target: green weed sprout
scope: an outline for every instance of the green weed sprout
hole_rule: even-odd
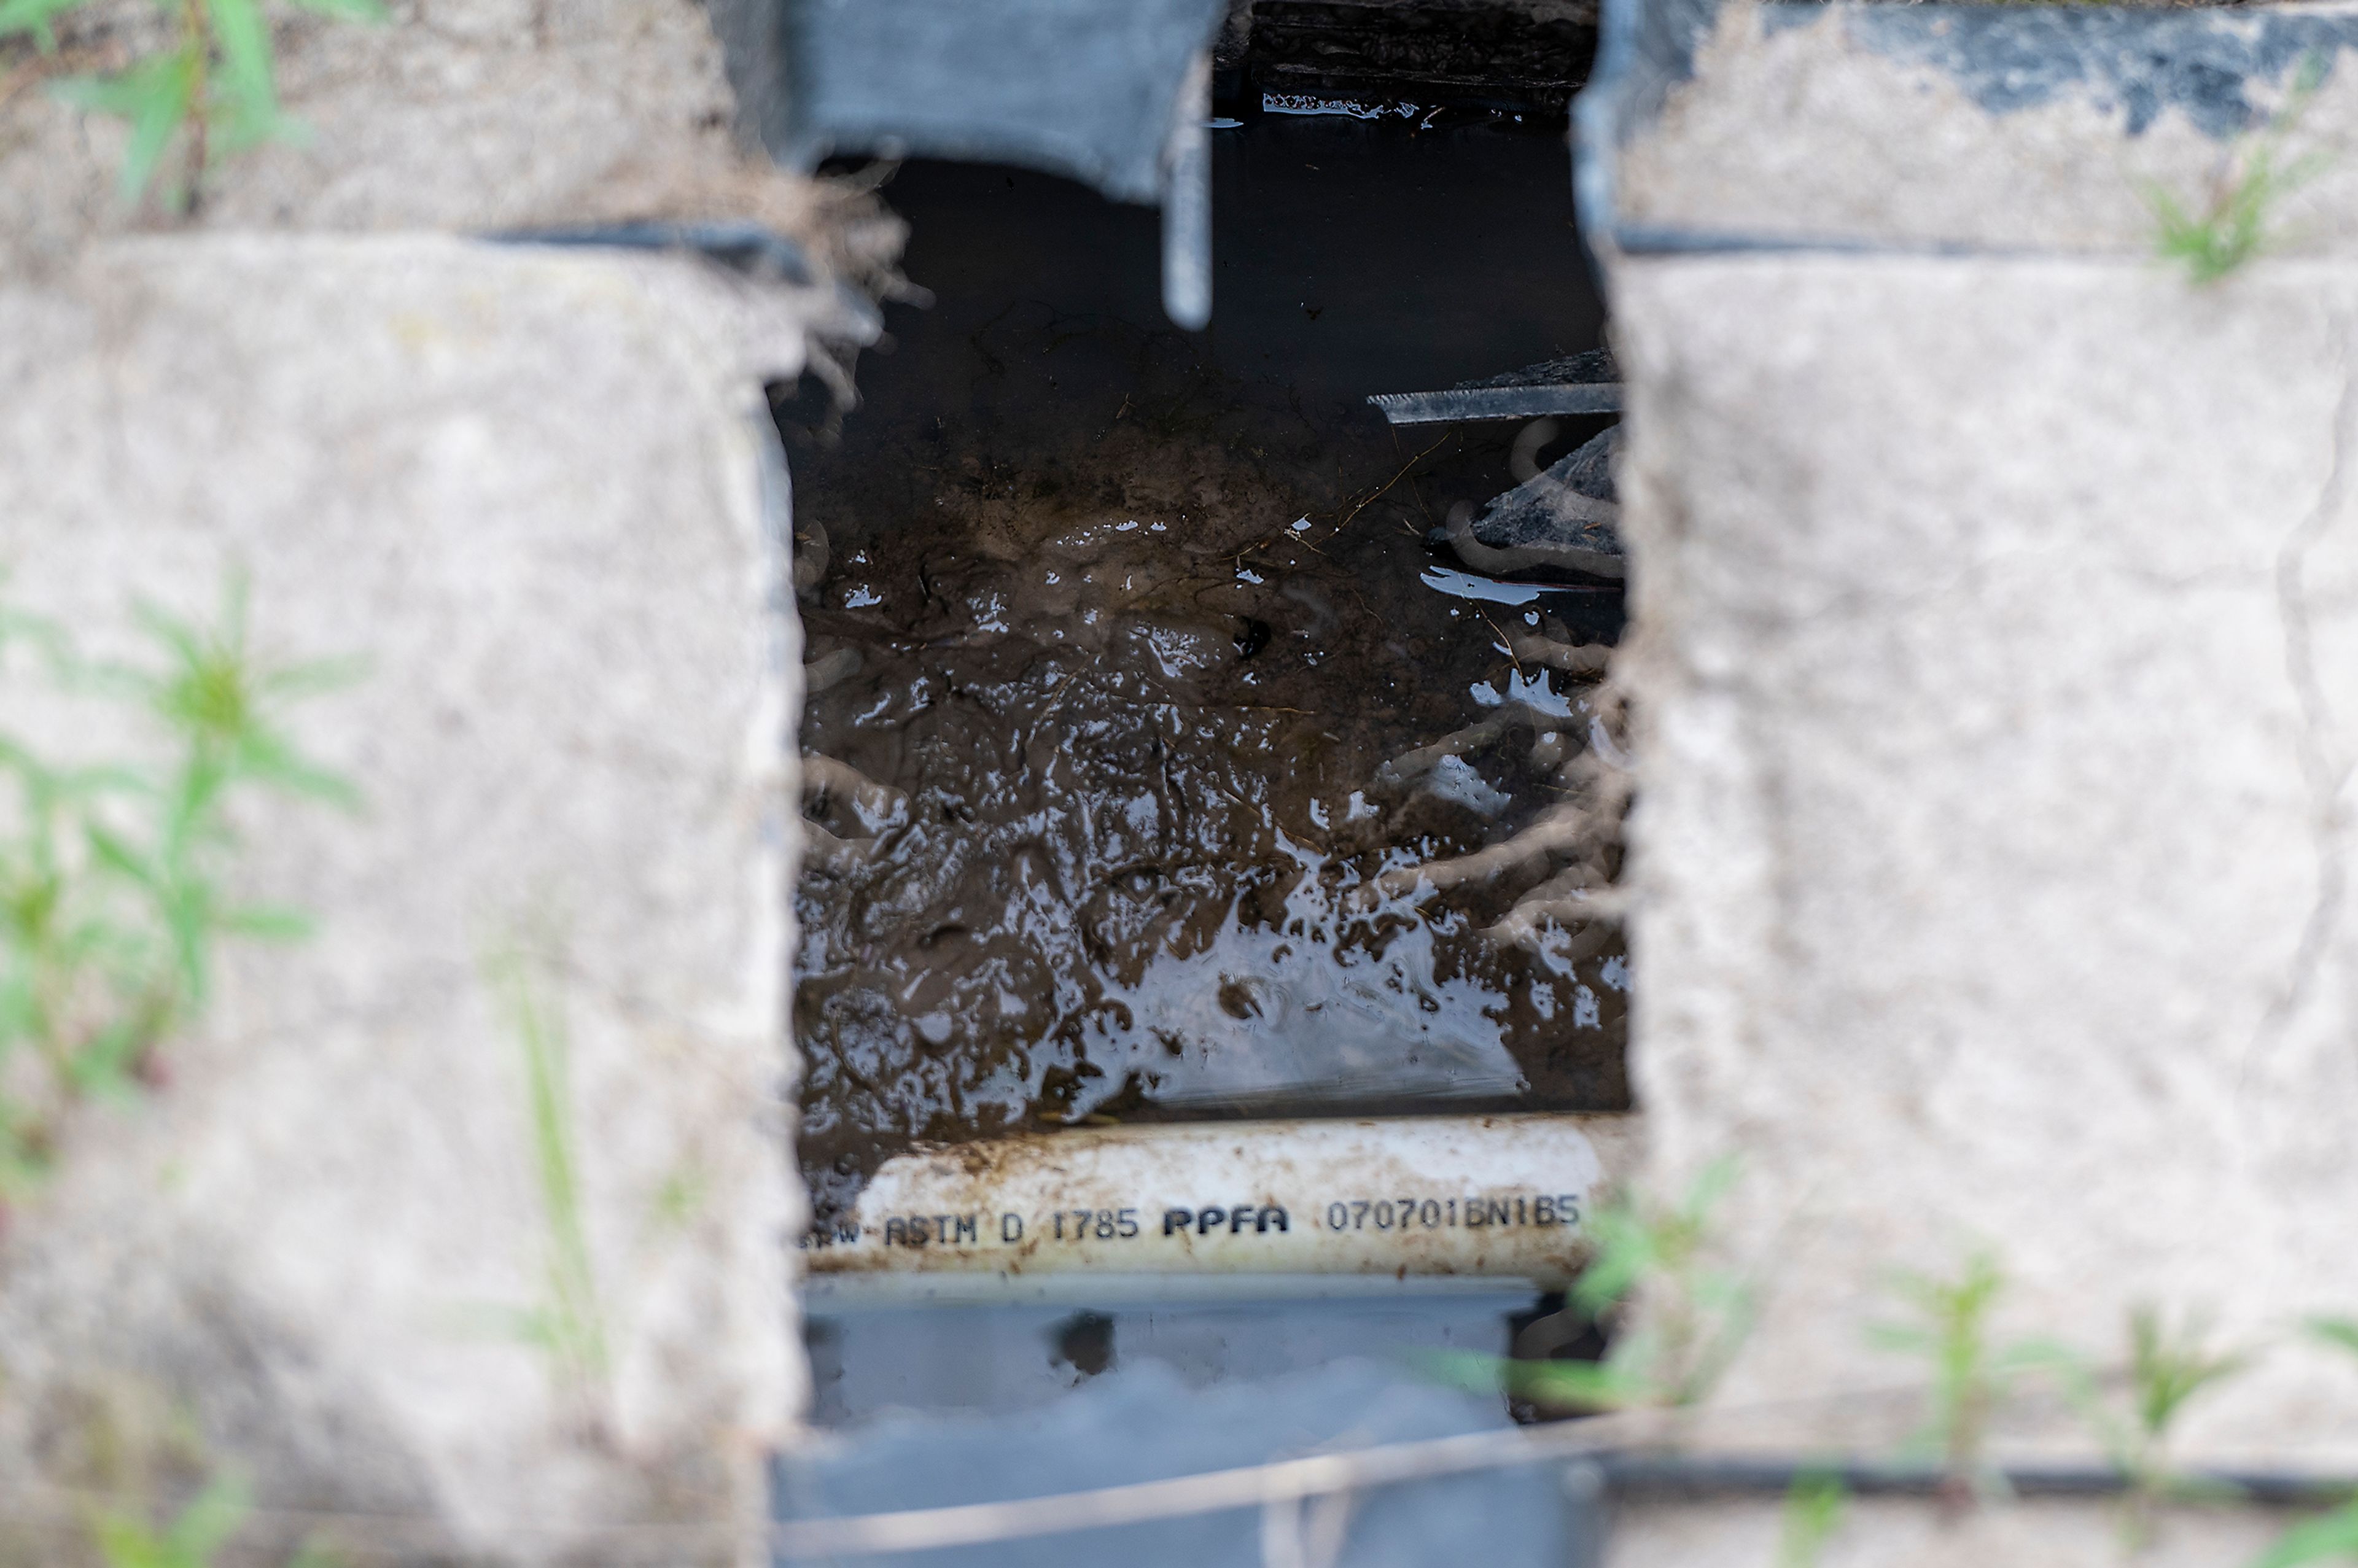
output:
[[[2201,1324],[2183,1324],[2173,1332],[2155,1309],[2141,1306],[2130,1313],[2131,1382],[2136,1402],[2136,1425],[2131,1435],[2136,1446],[2136,1463],[2123,1466],[2135,1474],[2146,1470],[2161,1456],[2169,1430],[2181,1411],[2199,1393],[2246,1369],[2253,1358],[2246,1353],[2212,1350]]]
[[[2120,1473],[2128,1482],[2123,1523],[2125,1544],[2134,1552],[2151,1541],[2158,1509],[2166,1502],[2223,1501],[2234,1496],[2232,1489],[2182,1475],[2169,1460],[2170,1434],[2183,1411],[2201,1393],[2240,1374],[2253,1363],[2251,1353],[2212,1347],[2204,1324],[2189,1318],[2173,1325],[2152,1306],[2138,1306],[2128,1314],[2127,1409],[2125,1412],[2103,1401],[2085,1368],[2067,1368],[2067,1385]]]
[[[1816,1568],[1826,1545],[1843,1522],[1847,1504],[1847,1490],[1839,1476],[1830,1473],[1800,1476],[1790,1487],[1783,1511],[1776,1568]]]
[[[119,1509],[100,1514],[91,1527],[105,1568],[212,1568],[217,1554],[241,1526],[250,1509],[243,1487],[226,1479],[213,1481],[167,1524],[158,1529],[140,1513]]]
[[[162,1043],[198,1016],[209,996],[215,949],[223,937],[290,939],[309,929],[299,914],[232,902],[222,884],[237,848],[229,816],[236,801],[256,791],[353,806],[352,786],[303,758],[282,727],[285,708],[351,679],[349,665],[268,665],[250,646],[244,586],[232,582],[216,625],[204,628],[143,607],[140,626],[157,656],[145,666],[89,665],[62,630],[17,612],[0,618],[0,681],[38,674],[55,691],[128,706],[167,743],[170,760],[65,766],[45,760],[26,741],[0,730],[0,1199],[37,1184],[51,1159],[59,1116],[79,1098],[123,1096],[157,1073]],[[31,1072],[14,1065],[29,1051]]]
[[[2339,1508],[2292,1527],[2255,1560],[2251,1568],[2304,1568],[2309,1564],[2330,1563],[2358,1563],[2358,1497]],[[2358,1355],[2358,1319],[2321,1317],[2311,1319],[2306,1326],[2310,1336],[2322,1345]]]
[[[2000,1346],[1991,1339],[1990,1318],[2006,1281],[1993,1254],[1976,1250],[1953,1279],[1905,1272],[1895,1281],[1895,1291],[1916,1310],[1913,1323],[1875,1325],[1869,1337],[1882,1348],[1922,1358],[1931,1374],[1927,1424],[1917,1441],[1938,1454],[1952,1502],[1993,1495],[2003,1487],[1985,1457],[1986,1438],[1993,1418],[2026,1371],[2074,1368],[2076,1360],[2061,1348],[2033,1340]]]
[[[2285,106],[2226,157],[2200,204],[2186,204],[2159,184],[2148,185],[2147,195],[2157,223],[2155,248],[2160,259],[2184,268],[2190,281],[2199,286],[2212,284],[2234,273],[2276,241],[2276,211],[2284,199],[2322,169],[2324,158],[2316,153],[2286,161],[2283,144],[2315,95],[2326,71],[2322,57],[2313,53],[2305,58]]]
[[[175,37],[168,46],[109,74],[63,77],[51,84],[54,94],[70,104],[124,119],[131,128],[118,182],[124,200],[135,204],[147,190],[177,139],[184,147],[186,174],[165,189],[166,204],[176,209],[193,201],[209,159],[275,140],[297,140],[307,133],[279,107],[271,27],[258,0],[157,0]],[[0,42],[27,37],[45,53],[56,49],[59,21],[96,0],[0,0]],[[300,9],[340,20],[383,21],[387,14],[378,0],[291,0]]]
[[[1433,1358],[1444,1375],[1474,1388],[1506,1388],[1546,1406],[1581,1410],[1692,1406],[1708,1395],[1750,1331],[1755,1297],[1749,1281],[1707,1263],[1708,1247],[1716,1235],[1715,1211],[1736,1177],[1735,1163],[1723,1158],[1705,1170],[1681,1204],[1667,1207],[1632,1195],[1616,1198],[1590,1220],[1595,1251],[1568,1294],[1568,1307],[1595,1322],[1623,1322],[1604,1361],[1507,1361],[1471,1354]],[[1641,1302],[1641,1315],[1628,1310]]]
[[[573,1392],[593,1427],[610,1366],[608,1336],[587,1232],[579,1163],[579,1140],[570,1086],[569,1044],[560,1001],[549,997],[525,955],[512,950],[500,955],[489,966],[525,1065],[534,1167],[546,1227],[542,1301],[517,1317],[520,1336],[548,1354],[561,1385]]]

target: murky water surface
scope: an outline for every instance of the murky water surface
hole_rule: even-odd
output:
[[[1438,890],[1416,868],[1506,842],[1563,800],[1565,762],[1593,742],[1593,689],[1507,649],[1516,637],[1592,643],[1617,624],[1617,600],[1597,586],[1501,590],[1433,557],[1423,538],[1452,502],[1504,488],[1509,429],[1403,442],[1353,402],[1348,369],[1319,382],[1302,353],[1256,374],[1252,341],[1226,351],[1160,329],[1150,308],[1084,309],[986,281],[902,327],[903,363],[862,368],[871,406],[850,416],[841,445],[798,457],[798,514],[825,536],[826,565],[804,602],[812,681],[801,738],[819,785],[806,805],[819,839],[799,889],[796,1028],[807,1063],[801,1148],[822,1211],[843,1200],[878,1161],[911,1142],[1094,1119],[1485,1103],[1604,1109],[1622,1105],[1623,964],[1617,946],[1576,927],[1518,945],[1487,930],[1561,865],[1543,857]],[[963,210],[950,203],[936,227],[955,241]],[[925,220],[911,272],[925,282]],[[1125,283],[1152,299],[1152,268]]]

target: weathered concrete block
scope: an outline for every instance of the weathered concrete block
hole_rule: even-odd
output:
[[[2221,193],[2223,174],[2266,144],[2275,178],[2261,214],[2272,246],[2293,254],[2347,256],[2358,236],[2358,163],[2342,153],[2358,125],[2358,19],[2335,5],[2074,5],[2007,12],[1973,4],[1764,4],[1745,0],[1648,0],[1650,68],[1671,67],[1670,39],[1693,28],[1693,45],[1655,114],[1632,114],[1612,171],[1618,217],[1638,225],[1768,241],[1979,248],[2051,254],[2149,254],[2157,238],[2156,190],[2199,213]],[[2304,92],[2304,68],[2319,74]]]
[[[687,0],[390,0],[387,25],[353,25],[288,8],[273,17],[280,99],[307,134],[210,161],[195,213],[171,222],[221,231],[454,231],[476,232],[640,220],[751,220],[795,239],[817,261],[860,280],[890,269],[903,230],[865,193],[786,174],[739,137],[721,53],[702,7]],[[89,238],[157,227],[156,203],[135,208],[117,194],[127,123],[70,106],[40,88],[45,75],[108,67],[126,52],[168,46],[175,21],[137,0],[105,0],[60,18],[59,54],[43,60],[22,36],[0,44],[0,275],[66,266]],[[187,172],[183,144],[168,155],[161,176],[167,187]]]
[[[111,1389],[188,1419],[210,1465],[242,1469],[282,1540],[304,1522],[272,1511],[325,1509],[352,1552],[683,1562],[749,1556],[762,1507],[758,1456],[790,1429],[801,1391],[785,1249],[801,1214],[787,1154],[784,986],[797,637],[780,558],[784,495],[758,386],[799,367],[804,331],[830,297],[752,291],[690,263],[520,251],[441,239],[118,242],[45,287],[0,290],[0,560],[7,600],[76,626],[95,654],[125,653],[134,597],[206,619],[232,571],[250,576],[254,633],[274,657],[360,656],[359,683],[297,711],[301,742],[360,788],[361,814],[288,808],[245,820],[238,895],[312,912],[319,932],[298,946],[234,947],[207,1027],[172,1051],[169,1087],[135,1105],[91,1108],[72,1124],[55,1184],[11,1217],[0,1254],[0,1483],[24,1507],[99,1478],[74,1469]],[[607,1369],[568,1378],[515,1325],[546,1302],[552,1228],[536,1170],[521,1041],[484,969],[507,946],[525,949],[571,1036],[571,1110]],[[66,754],[112,744],[81,710],[16,706],[7,723]]]
[[[1781,1443],[1840,1436],[1844,1394],[1925,1381],[1927,1368],[1867,1350],[1863,1326],[1896,1315],[1884,1284],[1899,1266],[1951,1273],[1973,1245],[1988,1245],[2019,1280],[1998,1332],[2051,1334],[2118,1357],[2131,1303],[2209,1310],[2227,1339],[2278,1335],[2305,1314],[2358,1309],[2358,1167],[2349,1159],[2349,1108],[2358,1098],[2358,909],[2352,909],[2352,773],[2358,733],[2358,275],[2329,262],[2263,262],[2208,291],[2141,262],[1792,254],[1623,260],[1614,277],[1619,349],[1633,399],[1622,480],[1639,633],[1625,654],[1645,729],[1634,836],[1635,1074],[1664,1183],[1730,1151],[1745,1163],[1730,1217],[1768,1279],[1767,1314],[1724,1392],[1730,1406],[1793,1399],[1768,1422]],[[2358,1450],[2358,1368],[2286,1347],[2194,1412],[2188,1434],[2212,1454],[2344,1463]]]

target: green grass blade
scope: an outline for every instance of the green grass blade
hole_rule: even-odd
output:
[[[300,911],[257,906],[231,910],[221,914],[218,922],[221,932],[262,941],[285,942],[306,940],[316,932],[316,922]]]
[[[535,1170],[547,1231],[546,1319],[557,1360],[584,1387],[594,1387],[609,1370],[609,1355],[595,1269],[588,1240],[570,1087],[569,1047],[561,1004],[545,995],[524,956],[509,955],[493,968],[523,1055]]]
[[[2291,1528],[2255,1561],[2250,1568],[2300,1568],[2312,1563],[2358,1562],[2358,1501]]]
[[[370,660],[358,656],[309,661],[260,672],[254,680],[256,691],[281,701],[299,700],[348,688],[359,683],[369,675]]]
[[[143,1520],[125,1513],[112,1511],[92,1520],[92,1531],[105,1568],[174,1568],[157,1532]]]
[[[1610,1362],[1563,1361],[1520,1361],[1507,1363],[1501,1379],[1509,1390],[1544,1405],[1603,1410],[1618,1409],[1655,1402],[1659,1392]]]
[[[1412,1357],[1412,1364],[1433,1380],[1475,1394],[1496,1394],[1505,1386],[1503,1368],[1507,1364],[1498,1356],[1469,1350],[1448,1350],[1423,1353]]]
[[[222,63],[218,80],[226,112],[221,119],[224,151],[259,144],[272,135],[279,119],[275,80],[275,64],[267,23],[254,0],[203,0]]]
[[[1814,1568],[1822,1558],[1826,1545],[1842,1525],[1847,1504],[1847,1490],[1839,1476],[1830,1473],[1799,1476],[1790,1489],[1783,1513],[1777,1559],[1778,1568]]]
[[[232,751],[230,762],[241,777],[355,811],[362,805],[358,790],[347,780],[302,758],[291,744],[275,733],[256,729],[243,736]]]
[[[126,119],[136,114],[146,101],[148,89],[138,78],[139,67],[124,72],[107,76],[69,76],[52,80],[48,89],[53,98],[70,106]]]
[[[158,881],[156,868],[141,854],[111,830],[98,824],[91,823],[84,826],[84,837],[96,865],[143,888],[153,889]]]
[[[169,55],[135,68],[127,75],[138,75],[136,105],[131,114],[132,135],[120,178],[120,190],[124,201],[135,203],[146,193],[171,141],[189,117],[202,66],[201,45],[191,43]]]
[[[2358,1319],[2332,1317],[2317,1317],[2309,1320],[2305,1326],[2309,1336],[2358,1355]]]

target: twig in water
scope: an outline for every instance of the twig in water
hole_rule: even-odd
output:
[[[1387,492],[1436,449],[1452,438],[1445,434],[1413,458],[1382,485],[1355,504],[1336,524],[1336,530],[1337,534],[1347,527],[1366,506]]]
[[[1479,611],[1480,617],[1498,640],[1498,646],[1507,654],[1514,668],[1519,682],[1524,678],[1523,665],[1517,651],[1514,639],[1500,629],[1487,611]]]

